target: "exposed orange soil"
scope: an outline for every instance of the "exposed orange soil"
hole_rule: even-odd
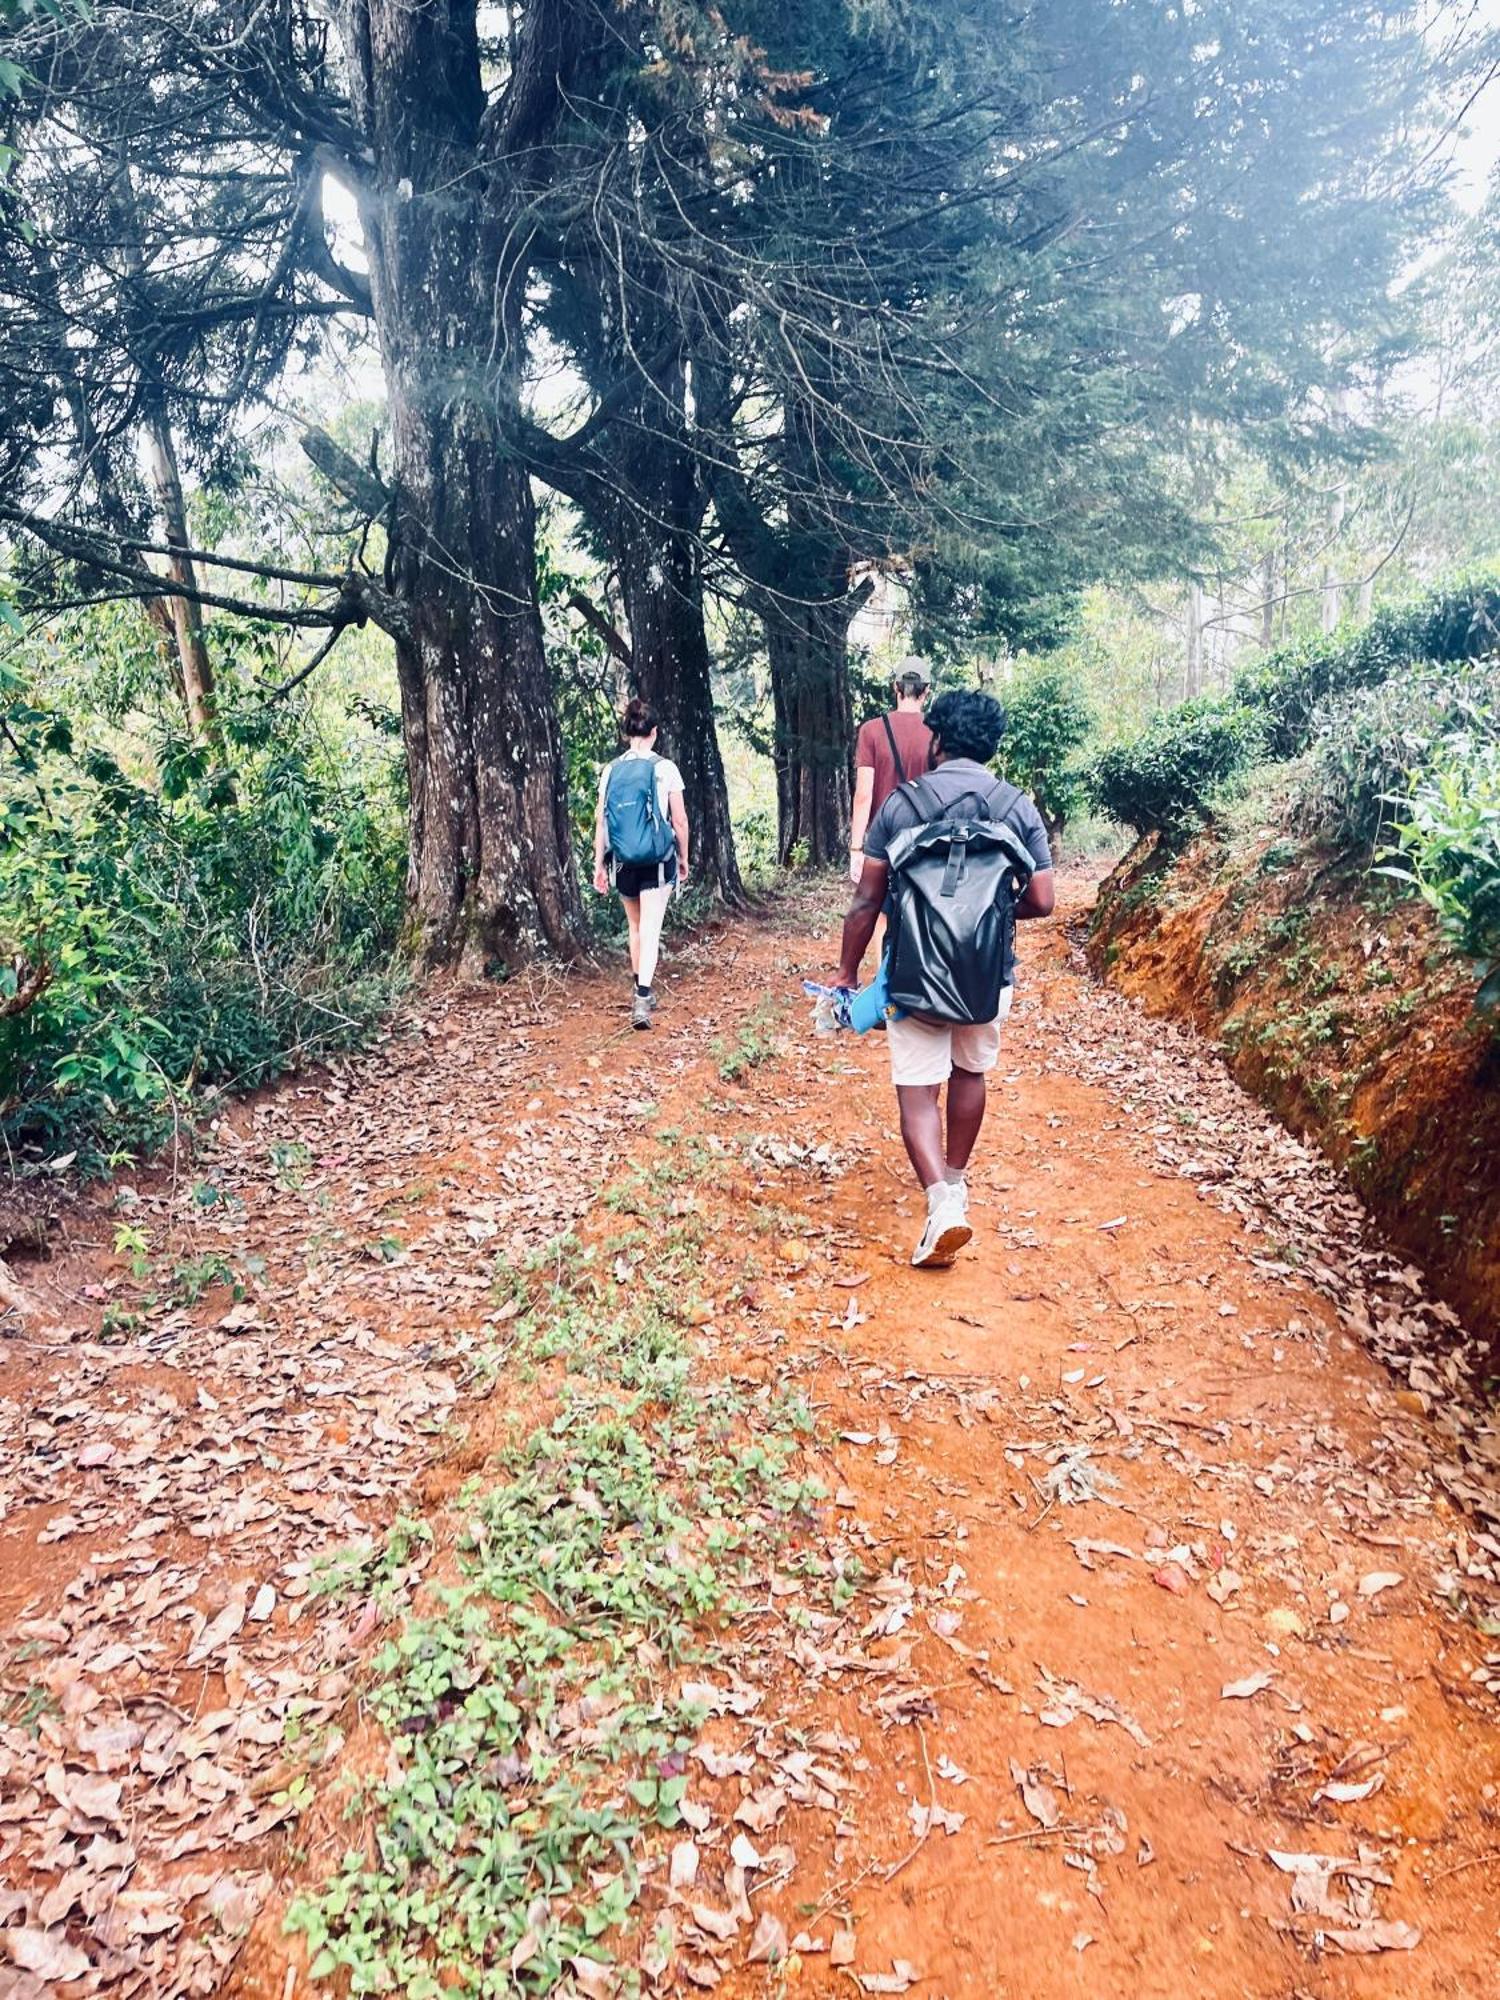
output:
[[[849,1785],[833,1810],[792,1808],[773,1835],[797,1853],[792,1878],[753,1897],[811,1943],[780,1968],[742,1965],[750,1932],[720,1948],[725,1995],[900,1989],[957,2000],[1140,1996],[1473,1996],[1492,1992],[1500,1922],[1500,1743],[1481,1634],[1500,1548],[1452,1494],[1493,1500],[1484,1423],[1448,1435],[1450,1370],[1392,1376],[1357,1336],[1418,1348],[1434,1323],[1414,1275],[1362,1248],[1352,1200],[1234,1089],[1200,1044],[1081,979],[1062,926],[1034,926],[974,1182],[976,1240],[951,1273],[910,1270],[920,1205],[898,1146],[880,1038],[813,1040],[795,982],[833,956],[827,923],[742,927],[678,951],[656,1033],[630,1037],[616,978],[421,1007],[393,1040],[330,1083],[278,1090],[244,1113],[212,1176],[244,1205],[223,1217],[157,1176],[139,1183],[157,1237],[266,1259],[247,1329],[223,1331],[228,1296],[165,1311],[117,1347],[95,1342],[111,1230],[102,1200],[68,1254],[26,1273],[80,1338],[6,1351],[0,1393],[9,1457],[0,1527],[0,1624],[31,1653],[4,1681],[50,1689],[39,1755],[10,1711],[0,1857],[32,1903],[59,1879],[37,1839],[130,1841],[139,1857],[106,1906],[47,1918],[108,1974],[133,1952],[157,1989],[281,1996],[304,1960],[278,1933],[288,1888],[317,1867],[260,1800],[288,1775],[245,1722],[277,1720],[280,1676],[351,1730],[367,1630],[305,1597],[312,1557],[439,1495],[482,1456],[487,1424],[454,1358],[493,1313],[485,1275],[494,1257],[580,1225],[648,1119],[719,1137],[742,1163],[711,1187],[704,1368],[803,1387],[819,1413],[829,1549],[862,1558],[866,1582],[838,1632],[784,1623],[777,1578],[737,1666],[763,1700],[715,1735],[838,1743]],[[142,1790],[126,1750],[113,1826],[73,1796],[98,1718],[144,1726],[164,1774]],[[767,993],[785,998],[781,1054],[725,1086],[708,1050]],[[271,1584],[275,1603],[208,1649],[212,1620]],[[1330,1885],[1276,1867],[1271,1851],[1346,1861]],[[205,1915],[223,1886],[182,1894],[184,1868],[243,1895],[219,1928]],[[743,1781],[729,1776],[700,1788],[726,1825]],[[302,1142],[311,1157],[295,1188],[268,1151]],[[858,1940],[852,1969],[817,1948],[848,1928]],[[182,1591],[177,1623],[135,1601]],[[163,1929],[124,1922],[155,1892]],[[823,1168],[786,1142],[830,1146]],[[264,1904],[249,1954],[234,1939]]]
[[[1185,1019],[1224,1043],[1234,1074],[1299,1132],[1310,1136],[1346,1169],[1392,1238],[1423,1264],[1477,1332],[1500,1345],[1500,1043],[1472,1009],[1475,974],[1443,946],[1430,911],[1412,899],[1379,909],[1315,845],[1302,848],[1288,864],[1284,828],[1270,825],[1252,833],[1210,831],[1165,873],[1149,857],[1129,856],[1104,889],[1090,955],[1121,988],[1151,1011]]]

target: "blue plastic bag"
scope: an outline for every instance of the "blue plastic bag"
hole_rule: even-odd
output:
[[[862,1034],[872,1030],[888,1019],[901,1017],[901,1011],[890,1004],[886,963],[882,957],[873,980],[856,991],[841,987],[830,987],[808,980],[803,981],[804,992],[815,1001],[814,1016],[815,1031],[821,1034],[830,1034],[846,1028]]]

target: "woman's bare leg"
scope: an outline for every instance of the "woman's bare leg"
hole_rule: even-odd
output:
[[[629,955],[632,970],[638,981],[642,943],[642,905],[640,899],[621,896],[621,900],[626,915],[629,935]]]
[[[634,960],[639,987],[646,989],[651,987],[657,967],[663,923],[674,885],[669,883],[662,886],[643,889],[639,903],[639,926],[638,953]]]

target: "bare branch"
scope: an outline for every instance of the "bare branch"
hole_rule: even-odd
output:
[[[632,648],[601,609],[581,591],[575,591],[568,597],[568,603],[603,641],[610,652],[629,670],[634,670],[634,656]]]
[[[389,513],[394,504],[394,495],[373,470],[363,465],[340,446],[320,427],[312,426],[303,433],[301,444],[305,454],[335,489],[363,511],[367,518],[373,520]]]

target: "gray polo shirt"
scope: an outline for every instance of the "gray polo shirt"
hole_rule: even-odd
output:
[[[949,806],[971,792],[988,801],[998,782],[993,771],[971,759],[950,759],[922,775],[924,784],[942,807]],[[880,861],[887,860],[889,844],[896,834],[923,821],[924,816],[912,801],[909,788],[903,787],[892,793],[872,819],[864,838],[864,856]],[[1002,819],[1025,843],[1036,869],[1050,869],[1053,864],[1045,827],[1033,800],[1023,792]]]

